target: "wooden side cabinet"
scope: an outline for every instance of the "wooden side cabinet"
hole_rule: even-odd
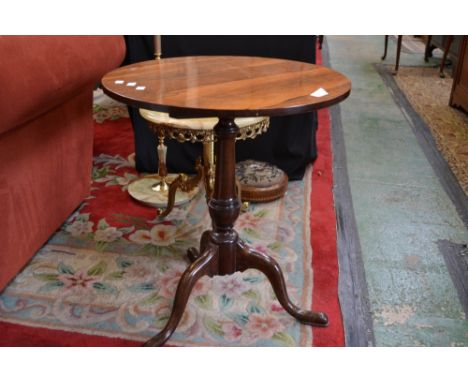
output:
[[[456,69],[453,82],[452,90],[449,103],[450,106],[459,107],[463,108],[468,113],[468,36],[464,36],[460,45],[459,60]]]

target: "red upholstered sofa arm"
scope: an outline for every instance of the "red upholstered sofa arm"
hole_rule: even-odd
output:
[[[103,74],[111,68],[119,66],[125,55],[125,45],[123,37],[119,36],[0,36],[0,133],[7,131],[32,119],[48,111],[57,106],[65,99],[76,95],[85,87],[93,83],[98,83]]]

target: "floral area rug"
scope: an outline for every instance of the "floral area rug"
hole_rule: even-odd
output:
[[[91,195],[51,238],[0,296],[1,345],[103,346],[139,345],[161,330],[167,320],[180,276],[189,264],[186,254],[187,247],[198,246],[200,234],[211,226],[204,195],[200,192],[192,202],[177,208],[164,220],[158,218],[156,210],[134,201],[127,193],[128,184],[138,176],[133,162],[133,133],[124,107],[96,92],[94,109],[95,127],[94,163]],[[274,257],[282,265],[291,299],[301,307],[326,310],[332,323],[329,328],[314,328],[300,324],[282,309],[275,297],[269,282],[262,274],[254,270],[221,277],[205,277],[198,281],[191,295],[181,322],[167,344],[177,346],[343,346],[342,322],[337,297],[337,271],[334,229],[334,221],[318,222],[317,226],[332,225],[331,235],[318,240],[332,241],[318,254],[313,252],[310,218],[313,171],[310,167],[302,181],[290,182],[287,195],[276,202],[251,205],[248,211],[241,214],[236,224],[240,236],[253,247]],[[320,169],[317,182],[327,181]],[[324,186],[331,195],[331,183]],[[319,276],[313,264],[322,269]]]

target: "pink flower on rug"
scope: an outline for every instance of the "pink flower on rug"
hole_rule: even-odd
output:
[[[203,277],[197,281],[192,290],[191,294],[195,296],[198,296],[207,294],[211,288],[211,278],[207,277]]]
[[[227,275],[220,277],[216,277],[213,281],[214,290],[221,295],[223,294],[230,298],[234,298],[239,296],[250,288],[247,283],[242,280],[241,272],[237,272],[231,275]]]
[[[171,269],[166,271],[158,281],[156,287],[159,286],[160,288],[158,294],[164,297],[169,298],[174,298],[178,284],[185,270],[175,269]],[[191,291],[191,295],[195,297],[200,295],[204,295],[208,293],[211,285],[209,277],[203,277],[198,280]]]
[[[229,341],[234,341],[238,340],[241,336],[242,334],[242,330],[238,325],[231,323],[224,323],[221,328],[224,333],[224,338]]]
[[[134,242],[140,244],[152,244],[156,246],[169,246],[175,242],[176,231],[176,227],[172,225],[158,224],[153,227],[150,231],[146,230],[138,230],[129,236],[129,239]]]
[[[150,231],[144,230],[136,230],[134,233],[129,236],[129,239],[134,242],[140,244],[146,244],[151,243],[151,239],[152,239]]]
[[[162,277],[156,282],[160,288],[158,294],[164,297],[169,298],[174,298],[178,284],[183,273],[183,270],[169,269],[163,273]]]
[[[92,284],[97,280],[95,277],[89,276],[83,271],[79,271],[74,274],[60,274],[57,279],[64,283],[64,287],[68,289],[83,290],[83,291],[92,289]]]
[[[285,311],[283,307],[278,303],[272,303],[271,308],[272,311],[275,312],[283,312]]]
[[[92,232],[92,228],[94,224],[93,222],[80,220],[75,220],[72,224],[66,227],[66,231],[70,233],[73,237],[76,237]]]
[[[260,338],[268,339],[272,337],[276,332],[282,332],[283,326],[277,318],[271,315],[263,315],[255,313],[249,316],[249,322],[245,325],[245,330],[250,332],[253,337]]]
[[[115,227],[107,227],[109,228],[101,229],[95,231],[94,236],[94,240],[99,242],[112,242],[122,237],[122,232],[121,232]]]

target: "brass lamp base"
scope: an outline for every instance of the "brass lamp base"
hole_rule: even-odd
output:
[[[128,190],[129,194],[136,200],[147,205],[158,208],[166,208],[168,204],[169,188],[167,183],[171,184],[180,175],[176,174],[169,174],[166,176],[167,184],[161,184],[161,180],[159,176],[155,175],[144,176],[130,183]],[[197,195],[200,190],[200,187],[196,186],[189,191],[184,191],[178,188],[175,193],[174,206],[178,206],[187,203]]]

